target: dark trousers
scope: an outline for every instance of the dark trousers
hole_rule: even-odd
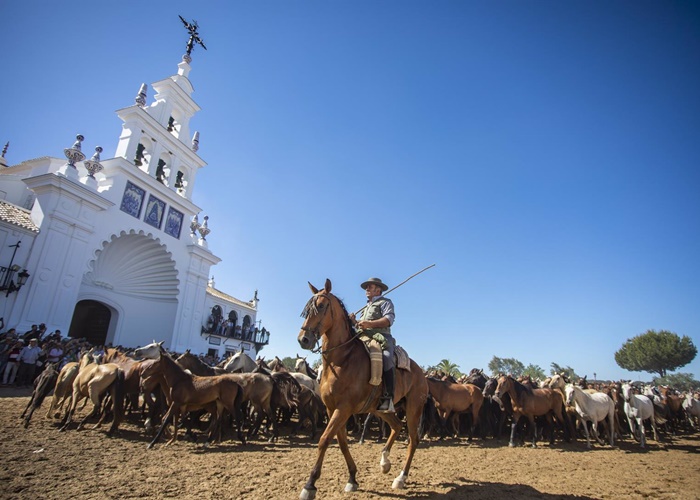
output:
[[[21,361],[18,369],[17,376],[17,385],[23,386],[27,385],[31,385],[34,379],[35,372],[36,368],[36,364],[31,364]]]

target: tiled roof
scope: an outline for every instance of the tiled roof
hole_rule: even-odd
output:
[[[0,220],[32,231],[38,233],[40,228],[32,221],[29,211],[12,204],[0,200]]]
[[[213,296],[248,308],[253,309],[252,303],[248,302],[242,301],[238,299],[216,289],[210,286],[207,287],[207,292]]]

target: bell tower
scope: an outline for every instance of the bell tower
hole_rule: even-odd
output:
[[[153,102],[147,106],[148,85],[142,84],[132,106],[118,110],[117,114],[123,122],[122,129],[115,156],[124,158],[184,198],[190,200],[198,170],[207,164],[196,154],[199,148],[199,132],[190,133],[190,120],[200,109],[191,96],[195,89],[188,78],[191,68],[191,53],[196,44],[206,48],[197,32],[197,23],[191,24],[180,17],[190,35],[186,49],[175,75],[156,82],[151,85],[155,93]]]

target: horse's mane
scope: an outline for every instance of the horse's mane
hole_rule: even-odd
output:
[[[519,382],[514,378],[511,376],[507,376],[512,380],[516,394],[519,398],[524,392],[524,394],[533,395],[532,388],[529,387]]]
[[[305,319],[310,315],[314,315],[318,314],[318,311],[315,300],[316,295],[312,295],[312,296],[307,303],[304,308],[300,316]],[[338,302],[343,312],[343,317],[347,327],[350,332],[354,333],[355,329],[350,321],[348,312],[342,300],[330,292],[327,292],[327,296],[335,298]]]

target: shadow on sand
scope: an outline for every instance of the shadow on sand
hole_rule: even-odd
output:
[[[556,495],[544,493],[528,485],[469,481],[465,478],[459,478],[460,483],[442,483],[438,485],[441,489],[448,489],[449,491],[440,493],[412,492],[406,489],[400,493],[391,493],[375,491],[364,489],[364,491],[390,498],[407,498],[433,500],[431,499],[448,499],[459,500],[467,498],[471,499],[498,500],[506,498],[550,500],[593,500],[594,497],[575,495]]]

